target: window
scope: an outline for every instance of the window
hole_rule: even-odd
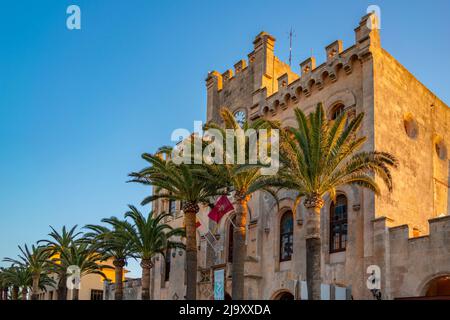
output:
[[[234,215],[234,217],[230,220],[233,222],[229,224],[228,233],[228,262],[232,263],[233,261],[233,247],[234,229],[234,225],[236,220]]]
[[[337,195],[336,202],[331,204],[330,211],[330,253],[343,251],[346,249],[347,237],[347,198],[343,195]]]
[[[242,128],[246,120],[246,112],[243,110],[238,110],[234,115],[236,121]]]
[[[344,114],[345,110],[345,106],[342,104],[338,104],[333,107],[331,115],[331,120],[335,120],[343,114]]]
[[[447,157],[447,150],[445,145],[443,141],[444,140],[439,140],[435,145],[435,150],[437,155],[441,160],[445,160]]]
[[[176,210],[176,201],[174,200],[169,200],[169,213],[171,214],[175,214]]]
[[[417,122],[415,120],[411,114],[408,114],[404,116],[404,118],[403,123],[406,134],[412,139],[414,139],[418,136],[419,130]]]
[[[175,217],[178,218],[182,216],[183,206],[184,208],[185,202],[185,201],[180,200],[179,203],[179,210],[175,213]]]
[[[280,221],[280,262],[286,261],[290,261],[292,259],[293,247],[293,214],[291,210],[285,212],[282,217]]]
[[[91,295],[90,300],[103,300],[103,290],[91,290]]]
[[[165,259],[165,266],[164,281],[169,281],[170,276],[171,260],[171,250],[169,249],[166,250]]]

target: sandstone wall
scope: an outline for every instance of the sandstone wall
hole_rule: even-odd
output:
[[[441,143],[446,150],[450,144],[450,109],[390,55],[384,49],[374,51],[375,100],[374,113],[374,127],[375,149],[386,151],[395,155],[400,160],[400,168],[393,172],[394,188],[392,194],[384,193],[383,197],[376,198],[376,216],[386,216],[392,219],[395,225],[408,224],[412,233],[414,231],[423,235],[428,233],[428,219],[449,213],[448,203],[449,161],[448,152],[444,151],[440,158],[436,151],[436,143]],[[417,127],[415,135],[411,137],[406,133],[405,126],[409,120]]]
[[[275,39],[266,33],[259,34],[254,41],[254,49],[248,56],[248,62],[241,60],[231,69],[221,73],[213,71],[207,77],[207,120],[219,121],[219,108],[228,106],[232,111],[245,110],[249,120],[261,118],[280,120],[284,126],[295,126],[294,109],[299,108],[310,113],[321,101],[330,117],[334,106],[341,103],[352,118],[361,111],[365,113],[361,134],[368,138],[364,150],[377,150],[390,152],[400,160],[400,168],[393,172],[394,190],[390,195],[384,187],[381,196],[375,197],[372,192],[353,186],[342,187],[339,192],[346,195],[348,202],[348,241],[346,252],[329,254],[329,234],[330,198],[326,200],[321,216],[322,244],[322,277],[325,283],[351,287],[354,299],[371,299],[372,295],[366,287],[366,268],[374,263],[382,268],[382,291],[387,297],[394,298],[409,294],[420,295],[424,285],[415,285],[440,272],[450,272],[444,268],[448,264],[448,223],[446,218],[427,221],[449,211],[450,199],[448,190],[450,163],[446,149],[450,141],[450,110],[382,48],[378,30],[367,27],[371,15],[364,16],[355,30],[355,44],[344,50],[342,42],[336,41],[326,47],[327,61],[317,67],[313,56],[301,63],[299,76],[274,55]],[[287,192],[280,196],[282,200],[279,209],[263,193],[256,193],[249,204],[250,210],[247,238],[247,256],[245,268],[246,284],[246,299],[269,299],[284,291],[295,293],[296,280],[306,280],[305,245],[303,230],[303,206],[299,205],[294,221],[294,251],[292,261],[279,262],[279,221],[283,213],[294,206],[295,193]],[[212,266],[226,265],[228,276],[231,272],[232,264],[227,263],[229,221],[223,218],[218,226],[209,221],[209,228],[216,233],[219,244],[217,252],[199,235],[198,274],[199,278],[198,299],[212,299]],[[184,257],[177,257],[172,261],[171,282],[163,282],[164,266],[162,259],[156,262],[152,273],[153,299],[182,299],[185,288]],[[405,120],[414,120],[418,134],[412,139],[405,132]],[[159,201],[155,210],[159,212],[167,209],[167,203]],[[168,223],[180,227],[183,220],[179,217]],[[227,277],[227,292],[231,293],[231,278]],[[409,239],[413,236],[427,235],[430,228],[432,232],[428,237]],[[412,257],[420,257],[422,262],[416,264]],[[437,143],[440,151],[438,156],[436,150]]]

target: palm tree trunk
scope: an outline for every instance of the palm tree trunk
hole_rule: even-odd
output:
[[[116,259],[112,262],[115,268],[115,300],[123,300],[123,268],[125,265],[125,259]]]
[[[324,202],[319,196],[313,196],[306,199],[304,203],[307,210],[307,214],[305,223],[306,231],[305,235],[306,241],[306,271],[308,294],[308,300],[321,300],[321,294],[320,290],[322,281],[321,276],[321,247],[320,224],[320,212]]]
[[[19,291],[19,287],[17,286],[13,286],[12,293],[12,300],[18,300]]]
[[[79,289],[75,288],[72,291],[72,300],[79,300]]]
[[[37,300],[38,298],[39,284],[40,274],[33,274],[32,279],[32,287],[31,300]]]
[[[232,300],[244,300],[244,284],[245,280],[244,273],[245,261],[247,253],[247,249],[245,244],[246,238],[246,228],[248,212],[248,205],[249,197],[235,197],[237,203],[236,214],[236,228],[234,228],[233,241],[233,254],[232,277]]]
[[[23,301],[27,300],[27,292],[28,292],[26,288],[23,288],[21,292],[21,296],[22,300]]]
[[[58,300],[67,300],[67,294],[66,279],[66,275],[64,274],[65,275],[60,275],[60,278],[58,283],[57,296]]]
[[[140,264],[142,268],[142,285],[141,283],[142,290],[141,299],[144,300],[150,300],[150,293],[149,289],[150,285],[150,271],[153,266],[153,264],[150,259],[142,259]]]
[[[186,282],[187,287],[186,292],[186,300],[196,300],[197,282],[197,252],[196,229],[196,211],[194,210],[184,211],[185,215],[184,217],[185,221],[186,233],[186,271],[187,275]]]

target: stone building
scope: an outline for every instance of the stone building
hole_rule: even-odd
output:
[[[374,299],[366,284],[368,267],[375,264],[381,268],[381,291],[383,299],[450,295],[450,228],[449,157],[447,149],[450,142],[450,109],[382,47],[375,17],[369,14],[363,17],[355,31],[355,44],[345,49],[341,41],[335,41],[325,48],[327,60],[319,66],[313,56],[301,63],[299,75],[274,55],[275,38],[264,32],[255,37],[253,50],[248,56],[248,61],[241,60],[224,73],[210,72],[206,80],[207,92],[207,120],[219,120],[219,109],[225,105],[237,115],[251,121],[260,118],[281,120],[283,126],[295,126],[294,108],[300,108],[308,113],[321,101],[332,119],[345,110],[352,116],[365,112],[362,134],[369,137],[364,150],[382,150],[393,154],[400,160],[400,167],[393,172],[394,189],[391,194],[383,187],[381,196],[377,197],[372,192],[351,186],[341,188],[335,205],[328,198],[321,214],[322,246],[322,278],[324,283],[350,287],[354,299]],[[304,208],[301,203],[293,217],[294,193],[286,192],[281,195],[279,210],[270,197],[261,193],[253,196],[250,203],[247,239],[247,258],[245,264],[245,294],[247,299],[289,299],[298,296],[298,283],[305,280],[306,260],[303,221]],[[225,267],[227,276],[226,293],[231,294],[231,254],[232,243],[230,218],[221,220],[217,227],[210,221],[210,229],[215,230],[220,250],[213,250],[204,237],[198,236],[198,299],[213,299],[212,274],[216,267]],[[184,252],[175,251],[168,254],[166,259],[156,257],[151,279],[152,299],[183,299],[185,292]],[[182,214],[178,202],[160,201],[153,206],[157,212],[173,212],[172,225],[182,226]]]
[[[112,268],[102,268],[102,271],[108,279],[106,281],[100,274],[91,274],[83,275],[80,280],[79,296],[79,300],[102,300],[110,298],[107,295],[109,291],[114,288],[115,274],[113,267],[113,260],[111,258],[106,261],[102,262],[102,264],[110,266]],[[59,280],[57,273],[54,273],[49,275],[54,281],[55,285],[51,286],[46,286],[46,290],[40,290],[38,294],[38,300],[58,300],[58,295],[57,284]],[[127,281],[127,287],[135,283],[134,280],[125,278],[125,276],[129,271],[125,269],[124,272],[124,281]],[[72,300],[73,291],[70,289],[67,290],[67,300]],[[124,289],[130,297],[138,296],[133,294],[133,290]],[[105,285],[109,290],[105,291]]]

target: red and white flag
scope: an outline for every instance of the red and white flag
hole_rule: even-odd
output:
[[[223,216],[229,213],[234,210],[232,203],[231,203],[226,195],[222,195],[218,200],[215,205],[213,209],[209,212],[208,216],[209,218],[217,223],[220,221]]]

